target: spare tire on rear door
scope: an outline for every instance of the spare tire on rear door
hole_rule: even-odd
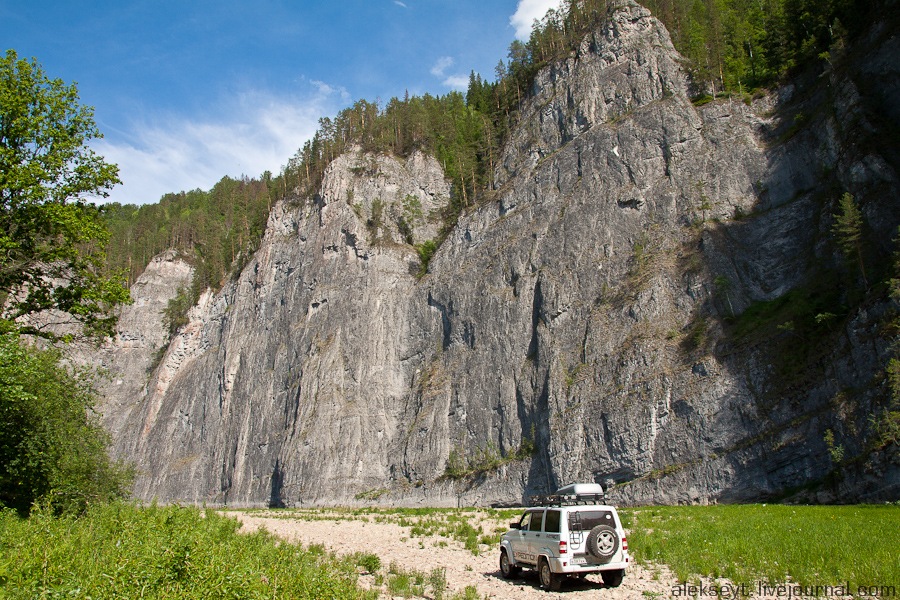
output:
[[[586,542],[588,552],[602,563],[608,563],[616,553],[619,547],[619,540],[615,529],[608,525],[600,524],[591,529]]]

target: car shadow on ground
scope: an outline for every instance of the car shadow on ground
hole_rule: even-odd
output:
[[[595,575],[582,578],[574,577],[568,577],[563,580],[561,591],[585,591],[607,589],[611,589],[602,583],[599,575]],[[500,580],[510,585],[520,587],[529,587],[540,588],[540,583],[537,571],[526,569],[519,573],[517,577],[510,579],[505,579],[499,570],[483,573],[487,577],[492,577]]]

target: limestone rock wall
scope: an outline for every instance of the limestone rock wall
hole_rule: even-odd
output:
[[[897,42],[887,24],[868,37],[867,66],[851,78],[831,73],[746,103],[738,98],[692,106],[686,74],[663,26],[639,5],[625,2],[607,25],[587,37],[573,56],[543,70],[495,173],[497,199],[464,215],[421,279],[414,245],[437,236],[436,214],[451,194],[438,162],[421,154],[402,160],[353,151],[331,163],[319,195],[275,206],[260,249],[235,281],[202,299],[145,386],[110,391],[106,413],[120,455],[138,462],[138,498],[238,506],[372,503],[449,505],[514,501],[574,481],[614,482],[613,498],[624,503],[737,501],[781,497],[806,486],[808,500],[897,498],[900,482],[896,454],[867,451],[868,419],[887,393],[880,374],[890,349],[879,328],[892,306],[888,298],[848,317],[844,330],[831,335],[805,380],[782,381],[769,344],[745,338],[737,344],[730,323],[748,309],[807,284],[811,273],[840,264],[829,237],[832,187],[853,191],[885,249],[899,222],[897,155],[869,142],[897,126]],[[860,466],[837,477],[822,434],[831,429]],[[461,478],[447,478],[448,465],[484,466]],[[795,127],[789,118],[805,111],[807,127]],[[888,82],[871,93],[870,78]]]

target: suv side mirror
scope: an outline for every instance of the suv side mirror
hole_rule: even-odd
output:
[[[520,528],[520,523],[517,521],[511,521],[509,527],[510,525],[510,529],[517,530],[521,529]]]

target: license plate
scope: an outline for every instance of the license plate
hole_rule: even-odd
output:
[[[570,562],[575,565],[586,564],[587,560],[583,557],[574,557]]]

